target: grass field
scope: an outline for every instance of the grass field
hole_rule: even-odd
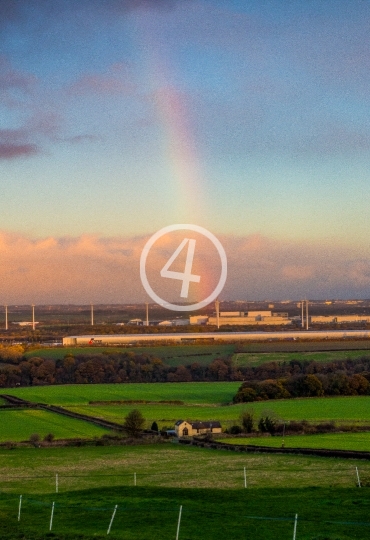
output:
[[[229,406],[183,405],[141,404],[133,405],[106,405],[90,406],[76,405],[68,408],[78,413],[88,414],[118,422],[134,407],[140,410],[149,424],[155,420],[160,426],[174,424],[178,419],[197,420],[220,420],[224,428],[233,423],[239,423],[239,418],[243,410],[253,408],[257,421],[261,414],[273,412],[282,421],[296,420],[323,421],[333,420],[342,423],[350,422],[360,424],[370,423],[370,396],[361,396],[359,397],[329,398],[311,398],[291,400],[280,400],[265,402],[257,402],[250,405],[244,404]]]
[[[284,444],[285,448],[313,448],[332,449],[362,451],[370,451],[370,432],[362,432],[360,433],[333,433],[309,435],[284,436]],[[243,445],[259,445],[277,448],[282,446],[283,437],[279,436],[272,437],[241,437],[218,439],[218,441],[232,444]]]
[[[362,461],[287,455],[248,454],[225,451],[200,449],[167,442],[155,445],[90,447],[20,448],[13,450],[0,449],[0,483],[2,492],[17,493],[41,494],[53,492],[55,488],[55,473],[59,475],[59,493],[75,490],[116,486],[134,487],[134,472],[137,477],[137,487],[200,488],[213,488],[221,490],[239,489],[244,486],[243,473],[244,466],[248,471],[248,483],[251,488],[315,487],[354,487],[356,482],[354,471],[355,464],[359,467],[365,480],[370,478],[370,462]]]
[[[220,382],[206,383],[200,382],[198,383],[140,383],[118,384],[74,385],[47,386],[4,389],[4,393],[11,394],[32,401],[61,405],[72,405],[87,404],[91,401],[98,400],[106,401],[121,400],[149,400],[153,401],[170,400],[180,400],[190,404],[225,404],[230,402],[238,389],[240,382]]]
[[[235,365],[238,366],[246,366],[255,367],[270,362],[275,362],[280,363],[285,362],[289,362],[293,360],[306,361],[314,361],[323,363],[327,363],[339,360],[352,359],[356,359],[370,355],[370,350],[339,350],[335,351],[297,352],[271,352],[265,353],[261,352],[247,353],[235,353],[232,358]]]
[[[56,439],[77,437],[86,438],[97,436],[102,436],[109,431],[84,421],[78,420],[43,410],[32,409],[22,410],[16,410],[2,409],[0,412],[0,441],[21,441],[28,440],[31,434],[38,433],[42,438],[50,433],[54,434]]]
[[[327,351],[341,351],[360,350],[368,352],[370,351],[370,340],[365,339],[359,340],[349,339],[351,340],[336,340],[314,341],[281,341],[259,342],[245,342],[239,345],[239,352],[256,353],[260,352],[264,353],[283,352],[304,352]]]
[[[76,412],[120,422],[128,412],[134,408],[138,408],[146,419],[148,427],[155,419],[160,426],[172,424],[179,419],[198,420],[219,420],[225,426],[238,421],[240,415],[243,410],[252,408],[257,418],[266,411],[273,412],[283,421],[295,420],[322,421],[333,420],[339,422],[370,423],[370,396],[337,397],[333,398],[306,398],[283,400],[274,400],[249,404],[228,405],[239,386],[240,382],[215,382],[213,383],[165,383],[93,385],[75,385],[6,389],[6,393],[12,394],[31,401],[62,405]],[[157,402],[163,400],[182,400],[186,405],[159,404],[161,403],[113,405],[89,405],[89,401],[105,401],[128,400],[144,400]]]
[[[370,478],[370,463],[353,460],[291,456],[248,454],[183,447],[169,443],[160,445],[132,447],[55,448],[0,450],[0,537],[8,540],[15,539],[39,540],[50,537],[59,540],[105,538],[114,507],[118,506],[110,535],[111,539],[150,540],[175,538],[180,505],[182,505],[182,518],[179,538],[186,540],[211,540],[222,534],[229,540],[252,538],[256,540],[282,540],[293,536],[294,515],[298,514],[297,538],[323,540],[368,539],[370,531],[370,488],[356,489],[355,465],[359,467],[361,477],[364,481]],[[23,496],[21,520],[17,522],[19,494]],[[55,505],[52,535],[49,531],[52,501]],[[59,474],[59,494],[55,493],[55,473]],[[246,467],[248,489],[244,488],[244,467]],[[134,472],[137,472],[137,486],[134,486]]]

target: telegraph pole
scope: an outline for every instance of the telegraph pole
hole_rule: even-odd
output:
[[[35,306],[36,305],[32,304],[32,329],[34,332],[35,328]]]
[[[309,326],[308,311],[308,305],[309,303],[307,299],[306,300],[306,329],[307,331]]]
[[[147,301],[146,303],[146,325],[148,328],[149,324],[149,305]]]
[[[217,299],[215,303],[216,311],[217,324],[217,328],[219,328],[220,324],[219,323],[219,307],[220,303],[218,299]]]

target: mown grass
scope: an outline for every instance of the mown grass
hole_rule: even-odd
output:
[[[132,408],[138,408],[146,419],[148,427],[155,419],[160,426],[174,424],[178,419],[199,420],[220,420],[225,428],[232,423],[238,423],[241,413],[246,409],[253,409],[257,420],[261,414],[273,412],[282,421],[296,420],[323,421],[333,420],[340,423],[347,422],[365,424],[370,422],[370,396],[356,396],[324,398],[307,398],[280,400],[273,400],[248,404],[229,405],[239,386],[240,382],[216,382],[212,383],[148,383],[50,386],[7,389],[3,392],[33,401],[65,406],[73,411],[120,422]],[[119,400],[174,401],[183,401],[184,405],[152,403],[145,404],[137,403],[118,405],[89,405],[89,401],[121,401]]]
[[[70,405],[87,404],[91,401],[98,400],[106,401],[125,400],[147,400],[151,401],[172,400],[180,400],[188,403],[213,404],[230,403],[241,382],[226,382],[204,383],[141,383],[119,384],[73,385],[50,386],[4,389],[4,393],[11,394],[31,401],[62,405]]]
[[[282,436],[264,437],[246,437],[224,438],[217,439],[216,441],[239,445],[252,445],[265,446],[277,448],[282,446],[284,440],[284,448],[308,448],[331,449],[345,450],[364,451],[370,451],[370,432],[359,432],[355,433],[333,433],[306,435],[290,435],[283,438]]]
[[[170,444],[154,446],[20,449],[10,451],[0,450],[0,536],[7,540],[16,539],[39,540],[50,537],[67,540],[105,537],[114,507],[119,505],[109,538],[136,540],[175,539],[180,504],[182,508],[180,538],[186,540],[214,539],[221,534],[231,540],[249,538],[265,540],[292,538],[294,515],[298,514],[297,538],[331,540],[367,539],[370,532],[370,492],[369,488],[356,489],[355,465],[359,467],[362,478],[370,478],[370,463],[353,460],[347,461],[339,459],[249,454],[184,447]],[[52,536],[49,531],[52,501],[55,505]],[[21,521],[17,521],[19,497],[23,494]],[[55,472],[59,473],[59,493],[55,493]],[[247,472],[247,489],[244,488],[244,466]],[[133,485],[133,472],[137,472],[137,486]]]
[[[333,420],[339,423],[347,423],[363,424],[370,423],[370,396],[360,396],[356,397],[320,398],[312,398],[284,400],[273,400],[265,402],[257,402],[250,404],[241,404],[229,406],[185,405],[140,404],[130,405],[100,405],[96,406],[82,405],[68,406],[72,411],[88,414],[113,421],[120,421],[134,407],[140,410],[149,424],[155,420],[160,426],[170,424],[180,419],[194,420],[219,420],[224,428],[234,423],[240,423],[240,416],[245,409],[253,409],[257,420],[261,415],[274,413],[281,421],[299,420],[318,421],[328,421]]]
[[[78,420],[50,412],[36,409],[16,410],[2,409],[0,412],[0,441],[21,441],[28,440],[31,434],[38,433],[42,438],[51,433],[58,439],[65,439],[77,437],[88,438],[96,436],[102,436],[109,431],[84,421]]]

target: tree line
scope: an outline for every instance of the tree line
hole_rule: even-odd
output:
[[[161,359],[151,355],[135,353],[131,351],[109,351],[101,353],[78,355],[66,355],[63,359],[53,360],[36,356],[29,358],[21,355],[20,351],[14,349],[12,359],[9,355],[0,372],[0,387],[29,386],[60,384],[85,384],[141,382],[244,381],[238,393],[240,401],[319,395],[362,395],[368,393],[370,377],[370,356],[354,360],[349,359],[327,363],[293,360],[289,362],[272,362],[253,367],[235,365],[231,359],[218,358],[206,365],[196,362],[176,367],[167,365]]]

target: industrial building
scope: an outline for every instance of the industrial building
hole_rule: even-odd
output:
[[[143,343],[159,342],[176,343],[183,343],[208,341],[223,342],[257,341],[310,340],[339,339],[370,339],[370,330],[358,330],[296,331],[289,331],[274,332],[212,332],[157,334],[118,334],[73,336],[63,337],[63,346],[93,346],[91,345],[106,346],[125,345],[130,346]]]
[[[370,323],[370,316],[358,314],[352,314],[350,315],[331,315],[315,316],[311,316],[309,319],[312,324],[316,323],[319,324],[330,324],[353,323]]]
[[[215,315],[209,316],[190,316],[190,324],[204,324],[221,326],[224,325],[288,325],[292,323],[292,319],[288,318],[288,313],[283,312],[261,311],[250,311],[246,312],[220,312],[219,316]]]

